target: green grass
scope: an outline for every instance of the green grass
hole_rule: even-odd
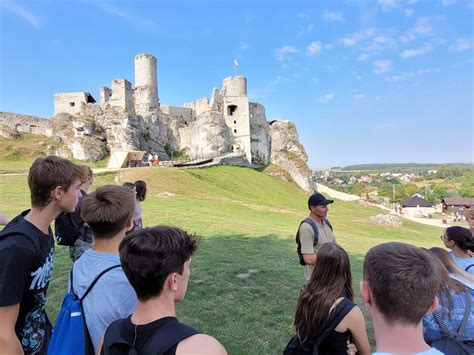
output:
[[[120,183],[142,179],[148,182],[149,192],[142,205],[144,225],[168,224],[178,226],[202,236],[198,250],[193,258],[189,288],[184,302],[178,305],[177,311],[179,319],[220,340],[231,354],[279,354],[291,336],[291,325],[299,290],[304,281],[303,268],[298,264],[294,235],[299,222],[307,215],[306,200],[308,194],[292,183],[283,182],[258,171],[235,167],[212,167],[214,168],[181,170],[158,168],[139,168],[97,176],[93,187],[106,183]],[[440,245],[440,229],[404,220],[404,226],[399,229],[380,226],[369,221],[369,217],[381,213],[380,209],[361,207],[358,203],[336,201],[330,208],[329,217],[334,227],[337,240],[350,254],[355,294],[358,295],[363,257],[369,248],[379,243],[396,240],[427,247]],[[29,195],[25,176],[0,176],[0,210],[11,217],[29,206]],[[55,319],[65,292],[70,266],[66,248],[58,247],[52,281],[50,285],[47,308],[50,318]],[[372,326],[365,312],[369,337],[374,346]],[[365,310],[358,296],[356,301]]]

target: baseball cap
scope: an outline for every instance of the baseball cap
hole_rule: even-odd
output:
[[[325,196],[319,193],[315,193],[311,195],[308,200],[308,206],[321,205],[326,205],[330,204],[334,202],[334,200],[330,200],[325,198]]]

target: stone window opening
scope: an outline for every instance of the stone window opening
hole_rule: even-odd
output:
[[[234,133],[237,133],[237,129],[234,129]]]
[[[233,121],[235,125],[237,122],[236,120]]]
[[[70,107],[74,107],[75,106],[75,102],[70,102],[69,105],[70,103]]]
[[[258,109],[256,109],[256,114],[259,114],[260,112],[260,110]]]
[[[229,105],[228,108],[228,114],[229,116],[233,116],[233,115],[237,109],[237,106],[235,105]]]

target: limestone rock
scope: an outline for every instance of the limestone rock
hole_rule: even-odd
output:
[[[371,220],[378,224],[393,227],[398,228],[402,227],[403,224],[399,217],[395,215],[387,214],[378,214],[378,215],[370,217],[370,221]]]
[[[224,154],[230,151],[229,129],[226,124],[221,113],[214,111],[207,111],[200,114],[195,121],[191,125],[191,144],[189,148],[189,152],[190,156],[214,156]]]
[[[303,146],[299,141],[298,135],[294,124],[290,122],[272,121],[275,122],[270,127],[269,131],[271,139],[271,162],[278,165],[288,172],[294,181],[302,188],[307,191],[312,191],[312,187],[310,181],[310,171],[307,162],[308,158]]]

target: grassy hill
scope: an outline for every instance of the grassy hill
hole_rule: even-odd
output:
[[[236,167],[214,167],[205,169],[137,168],[97,176],[93,187],[106,183],[120,183],[141,179],[148,182],[149,192],[143,204],[143,220],[145,225],[167,224],[181,227],[201,236],[200,245],[193,259],[189,286],[185,301],[177,307],[178,317],[185,322],[219,339],[231,354],[279,354],[291,336],[291,325],[299,290],[304,281],[302,268],[298,263],[294,236],[300,220],[307,215],[306,201],[308,194],[292,183],[284,182],[258,171]],[[379,209],[361,207],[357,203],[336,201],[330,208],[329,217],[334,227],[337,240],[350,254],[355,294],[359,294],[359,283],[364,255],[371,246],[388,241],[397,240],[428,247],[442,244],[439,240],[440,229],[406,221],[399,230],[370,223],[369,217],[381,213]],[[0,210],[11,218],[30,204],[26,176],[0,176]],[[71,264],[65,247],[58,247],[47,307],[50,318],[55,319],[65,292]],[[373,345],[372,327],[366,314],[369,336]],[[363,303],[357,298],[358,305]]]

